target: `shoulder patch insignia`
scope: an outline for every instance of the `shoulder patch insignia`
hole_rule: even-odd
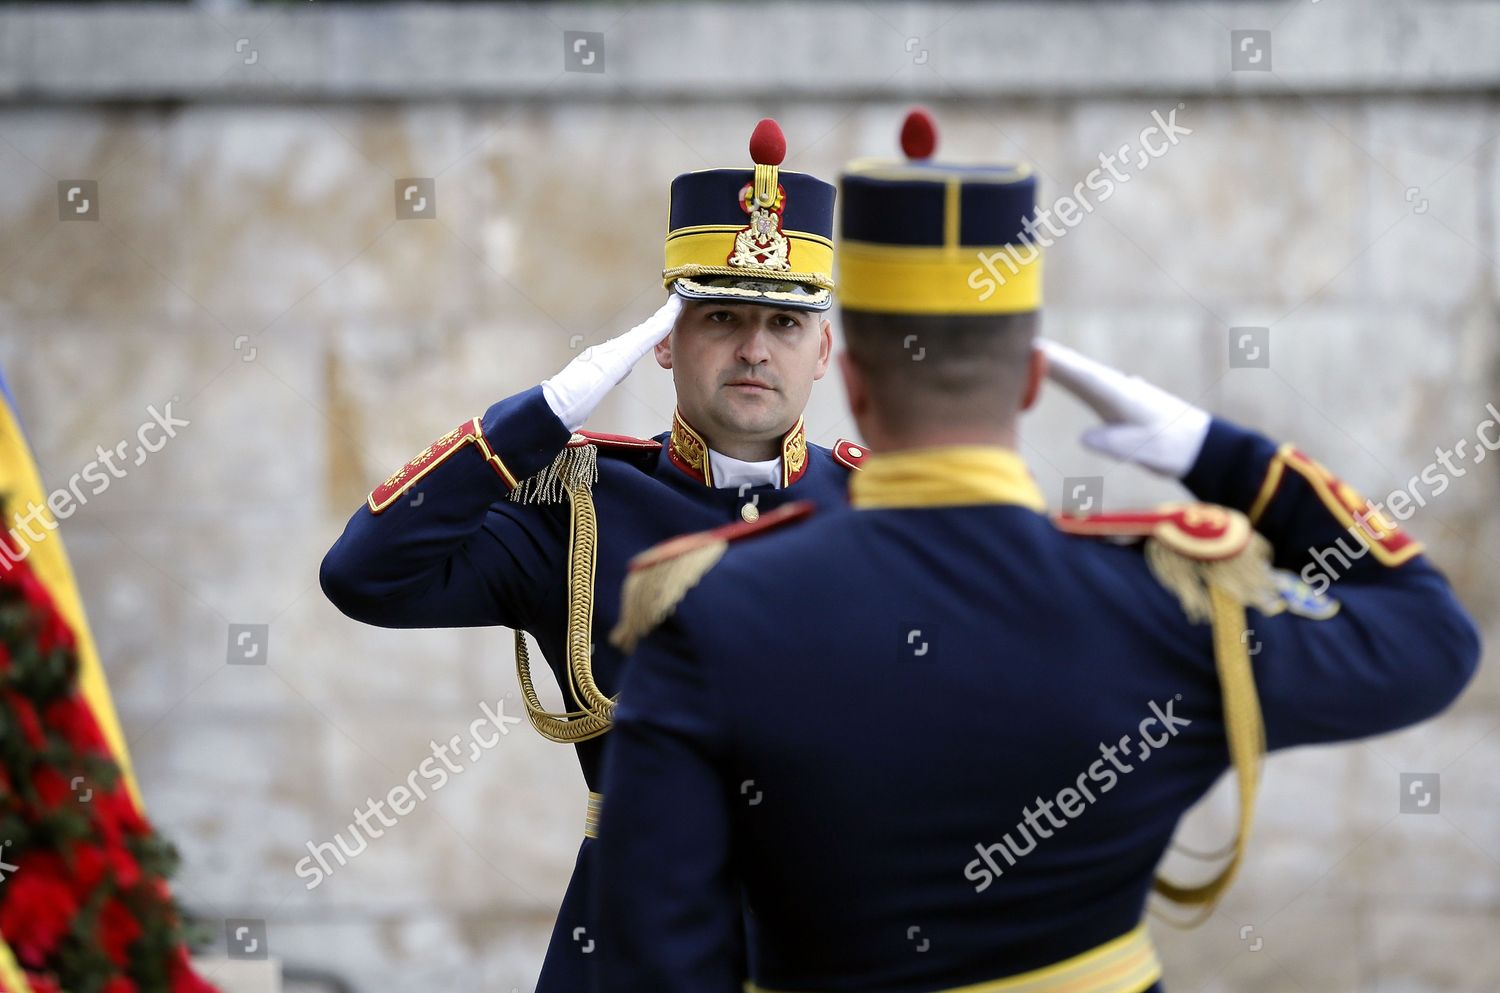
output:
[[[632,651],[638,642],[673,611],[679,602],[722,557],[731,542],[768,531],[811,515],[815,509],[812,501],[796,501],[762,514],[755,522],[737,521],[713,529],[675,537],[641,552],[630,561],[623,588],[619,621],[610,636],[610,641],[624,652]]]
[[[863,460],[869,453],[869,449],[846,439],[839,439],[833,447],[832,452],[835,460],[852,470],[860,469]]]
[[[492,452],[484,436],[479,418],[475,416],[442,436],[372,491],[366,499],[371,513],[378,514],[387,509],[417,482],[453,454],[467,444],[475,444],[509,488],[514,489],[517,482],[504,465]]]
[[[1339,601],[1325,593],[1316,592],[1313,587],[1291,571],[1277,569],[1272,572],[1276,594],[1257,607],[1264,616],[1274,616],[1284,612],[1314,620],[1326,620],[1336,615],[1340,609]]]
[[[1422,552],[1422,546],[1408,535],[1380,509],[1314,459],[1289,444],[1284,444],[1271,462],[1260,492],[1250,511],[1250,519],[1257,523],[1283,485],[1288,471],[1302,477],[1326,508],[1349,532],[1367,545],[1377,561],[1392,567],[1399,566]]]

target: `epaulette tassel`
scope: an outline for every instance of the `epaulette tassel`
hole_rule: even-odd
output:
[[[1145,554],[1148,565],[1157,579],[1177,596],[1186,616],[1194,623],[1208,622],[1213,615],[1209,587],[1216,588],[1242,605],[1259,605],[1275,598],[1276,593],[1273,575],[1270,569],[1271,549],[1265,538],[1253,533],[1247,546],[1237,554],[1221,560],[1200,560],[1177,551],[1155,537],[1146,542]]]
[[[723,557],[729,545],[726,540],[708,542],[664,560],[629,572],[623,583],[620,617],[610,636],[611,643],[624,652],[632,652],[640,640],[671,614],[689,590]]]
[[[598,477],[598,449],[592,444],[565,447],[548,467],[521,481],[509,495],[513,502],[530,504],[563,503],[570,491],[591,490]]]

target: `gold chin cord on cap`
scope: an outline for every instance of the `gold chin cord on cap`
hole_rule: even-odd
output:
[[[569,445],[548,468],[522,482],[511,495],[512,501],[527,503],[554,503],[566,496],[570,507],[569,557],[567,583],[568,602],[566,644],[569,694],[581,710],[549,713],[540,701],[531,676],[530,659],[523,631],[515,631],[516,668],[528,717],[533,727],[547,739],[561,743],[579,743],[606,733],[611,725],[615,701],[601,692],[592,674],[591,643],[595,569],[597,557],[597,519],[590,489],[597,478],[597,449],[593,444]]]

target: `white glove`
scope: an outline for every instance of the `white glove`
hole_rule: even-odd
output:
[[[671,291],[667,300],[650,318],[627,331],[600,344],[586,349],[557,374],[541,384],[546,403],[570,431],[577,431],[611,389],[626,378],[637,362],[672,331],[682,306],[682,297]]]
[[[1054,342],[1042,340],[1037,343],[1048,359],[1048,376],[1094,410],[1105,423],[1087,430],[1082,437],[1084,445],[1117,459],[1132,461],[1161,474],[1180,479],[1194,466],[1212,420],[1208,413],[1136,376],[1129,376]]]

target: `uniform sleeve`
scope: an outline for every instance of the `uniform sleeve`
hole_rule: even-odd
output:
[[[1442,575],[1396,523],[1317,462],[1295,449],[1215,418],[1198,459],[1185,481],[1199,498],[1243,510],[1271,544],[1282,590],[1280,600],[1249,614],[1247,635],[1270,748],[1353,739],[1396,730],[1435,715],[1453,702],[1474,675],[1481,651],[1477,629]]]
[[[726,732],[716,688],[710,685],[704,657],[692,647],[691,620],[683,618],[680,610],[646,639],[626,667],[606,757],[604,802],[600,828],[597,887],[603,953],[600,990],[604,993],[739,993],[744,980],[741,888],[730,855],[730,790],[725,780]]]
[[[520,481],[548,466],[572,436],[546,404],[540,386],[494,404],[486,413],[449,432],[373,491],[321,562],[320,583],[329,600],[351,619],[394,628],[496,625],[525,628],[538,613],[543,596],[562,589],[560,574],[567,529],[556,508],[508,502],[508,494]]]

